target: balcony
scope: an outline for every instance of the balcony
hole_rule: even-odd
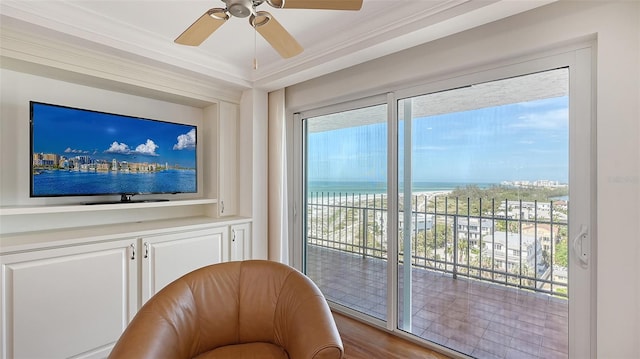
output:
[[[561,266],[566,240],[567,224],[564,212],[567,203],[481,200],[451,198],[425,194],[411,197],[411,212],[400,212],[398,269],[399,297],[398,327],[419,337],[477,358],[568,358],[568,312],[566,270]],[[307,273],[319,286],[330,301],[384,320],[387,312],[387,242],[385,224],[387,220],[386,200],[384,195],[339,195],[318,193],[308,197],[307,218]],[[411,292],[404,291],[403,278],[409,275],[404,269],[404,262],[411,259]],[[405,257],[404,246],[411,245],[410,255]],[[404,298],[410,298],[411,306],[404,306]],[[401,199],[400,208],[405,208]]]

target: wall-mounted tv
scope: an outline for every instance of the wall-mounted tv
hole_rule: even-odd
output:
[[[30,197],[41,197],[120,195],[121,202],[137,202],[130,198],[137,194],[172,194],[197,192],[197,126],[101,112],[31,101],[30,106],[30,168],[31,174]]]

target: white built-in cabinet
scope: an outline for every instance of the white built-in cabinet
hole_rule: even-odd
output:
[[[210,218],[185,220],[182,227],[179,220],[139,224],[124,224],[116,228],[91,228],[56,231],[50,234],[43,233],[21,234],[2,238],[0,253],[2,295],[0,299],[2,358],[102,358],[107,356],[115,342],[137,311],[150,297],[172,281],[197,268],[225,261],[251,259],[251,222],[247,219],[234,218],[228,221],[211,222]],[[55,240],[46,240],[48,235]]]
[[[2,351],[2,358],[34,358],[105,357],[113,344],[137,310],[138,263],[132,259],[136,242],[133,238],[109,242],[39,250],[2,256]]]
[[[222,226],[213,228],[195,231],[191,231],[141,238],[142,246],[142,302],[145,302],[152,296],[165,286],[181,276],[198,268],[228,260],[228,256],[225,255],[228,250],[228,226]],[[245,258],[237,258],[242,261]]]
[[[231,261],[237,261],[252,258],[252,248],[251,241],[252,237],[251,232],[251,223],[242,223],[240,224],[235,224],[230,226],[230,250],[229,255]]]
[[[22,358],[104,358],[140,307],[152,296],[172,281],[197,268],[226,261],[252,259],[251,219],[237,216],[239,209],[238,155],[239,151],[239,105],[220,101],[204,109],[201,153],[203,157],[202,196],[178,198],[163,202],[147,202],[90,206],[53,201],[49,204],[15,205],[4,203],[0,206],[0,359]]]
[[[152,71],[157,82],[147,82],[148,88],[142,88],[129,77],[102,71],[112,91],[91,88],[95,81],[77,75],[96,73],[91,61],[74,67],[76,72],[64,72],[62,81],[30,73],[32,66],[22,67],[23,57],[12,58],[27,73],[2,69],[4,82],[21,84],[2,97],[3,115],[11,121],[2,121],[2,143],[16,151],[3,152],[0,212],[0,358],[99,358],[107,355],[115,341],[144,302],[171,281],[192,270],[212,263],[264,257],[253,252],[251,218],[239,217],[242,212],[251,213],[251,208],[240,207],[240,192],[250,190],[251,181],[240,181],[240,161],[241,137],[252,141],[252,133],[240,125],[240,90],[227,90],[160,69],[153,70],[144,65],[144,73]],[[31,199],[28,194],[28,135],[29,131],[28,102],[41,98],[53,103],[71,103],[88,108],[104,103],[108,107],[129,104],[123,112],[148,113],[151,119],[163,111],[169,119],[184,120],[198,125],[198,194],[140,195],[141,199],[171,199],[163,202],[122,203],[88,206],[80,203],[114,198],[59,198]],[[29,41],[18,41],[14,53],[23,55],[56,72],[42,46],[47,40],[28,37]],[[55,53],[76,53],[76,47],[57,42]],[[126,69],[131,61],[121,62],[110,56],[114,68]],[[63,88],[56,93],[45,89]],[[157,94],[155,98],[143,98],[149,94]],[[250,155],[245,161],[254,161]]]

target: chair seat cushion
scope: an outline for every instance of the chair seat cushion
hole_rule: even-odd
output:
[[[228,358],[239,359],[289,359],[287,352],[282,347],[269,343],[256,342],[251,343],[223,346],[197,356],[196,359],[224,359]]]

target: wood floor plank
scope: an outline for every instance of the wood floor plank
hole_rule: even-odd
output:
[[[375,358],[394,359],[449,359],[449,357],[383,331],[371,326],[348,317],[339,313],[334,313],[334,318],[342,339],[345,351],[345,359],[371,359]]]

